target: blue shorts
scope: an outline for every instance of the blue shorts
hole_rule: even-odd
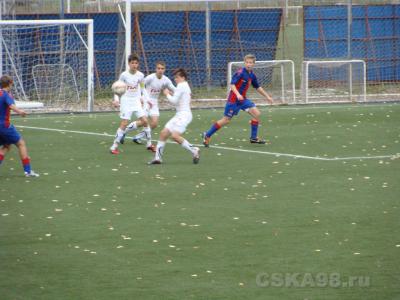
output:
[[[7,128],[3,127],[0,127],[0,146],[15,144],[21,139],[21,136],[13,125],[9,125],[11,126]]]
[[[239,113],[240,109],[241,110],[245,111],[251,108],[256,106],[253,102],[248,99],[244,99],[243,101],[237,101],[234,103],[227,102],[225,107],[224,116],[231,118]]]

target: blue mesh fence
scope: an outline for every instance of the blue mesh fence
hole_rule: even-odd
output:
[[[352,7],[351,46],[351,53],[348,53],[348,40],[347,27],[348,22],[346,6],[304,6],[304,59],[308,60],[317,59],[363,59],[367,64],[367,79],[369,83],[394,82],[400,81],[400,5],[357,5]]]
[[[141,68],[146,73],[153,72],[155,61],[163,60],[167,63],[168,71],[168,76],[174,68],[183,67],[187,69],[193,86],[197,87],[206,85],[205,12],[187,11],[185,12],[141,12],[132,14],[132,51],[136,52],[141,56],[142,62]],[[218,86],[226,86],[227,65],[230,61],[241,60],[246,53],[254,53],[259,60],[270,60],[275,58],[282,14],[282,9],[262,9],[250,10],[211,11],[211,84]],[[124,67],[124,30],[120,16],[116,13],[81,13],[79,14],[66,14],[64,18],[92,18],[94,22],[95,68],[96,88],[100,89],[109,87]],[[60,16],[53,14],[42,14],[38,15],[18,15],[16,19],[56,19]],[[46,40],[41,39],[41,43],[45,44]]]

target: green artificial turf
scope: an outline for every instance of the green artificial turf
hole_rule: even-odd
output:
[[[399,199],[400,159],[393,155],[400,153],[400,104],[385,105],[302,106],[263,109],[261,135],[268,139],[268,145],[249,145],[248,115],[242,113],[214,136],[210,149],[201,148],[200,165],[192,165],[190,154],[177,145],[167,144],[163,165],[150,167],[146,164],[153,156],[143,148],[127,140],[117,157],[108,153],[113,137],[105,135],[89,135],[82,132],[114,135],[118,122],[117,114],[33,115],[26,119],[14,118],[14,122],[26,139],[32,160],[33,169],[42,175],[38,178],[24,178],[16,150],[9,154],[0,167],[0,299],[194,299],[400,299],[400,230]],[[194,117],[186,136],[191,143],[201,144],[200,134],[222,115],[222,110],[194,110]],[[161,124],[165,124],[173,112],[162,112]],[[62,132],[24,128],[20,126],[66,130]]]

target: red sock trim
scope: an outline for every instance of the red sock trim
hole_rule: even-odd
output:
[[[251,125],[259,125],[259,122],[256,120],[251,120]]]
[[[27,165],[30,164],[30,158],[28,157],[26,158],[25,158],[21,160],[23,165]]]
[[[214,125],[217,130],[221,128],[221,126],[217,123],[214,124]]]

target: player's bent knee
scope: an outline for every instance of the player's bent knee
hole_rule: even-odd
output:
[[[222,120],[222,124],[220,125],[225,125],[229,123],[230,123],[231,119],[232,118],[226,117],[225,116]]]
[[[151,121],[150,124],[151,129],[155,129],[157,127],[158,123],[158,121]]]
[[[166,140],[169,136],[171,134],[169,130],[166,128],[164,128],[160,133],[160,140]]]
[[[122,119],[124,120],[121,120],[120,124],[120,128],[124,129],[128,126],[129,122],[129,120]]]
[[[15,144],[18,148],[22,147],[26,147],[26,143],[25,142],[21,137],[18,142]]]
[[[253,117],[258,119],[260,117],[261,113],[257,108],[254,108],[249,111],[250,113]]]
[[[149,123],[146,117],[142,117],[141,119],[140,117],[141,124],[143,127],[147,127]]]

